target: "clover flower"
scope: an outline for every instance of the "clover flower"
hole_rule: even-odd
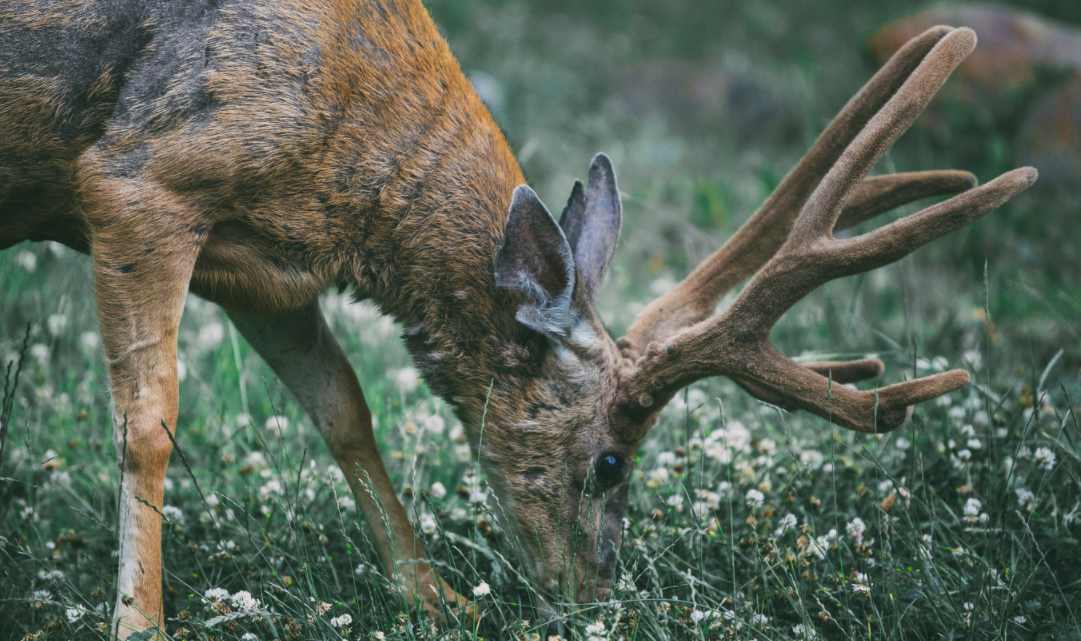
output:
[[[489,584],[482,580],[479,584],[472,588],[472,592],[473,596],[478,598],[487,596],[491,594],[491,590]]]

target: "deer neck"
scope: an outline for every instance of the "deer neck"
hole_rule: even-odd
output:
[[[421,126],[427,138],[387,163],[399,167],[399,179],[382,184],[366,216],[362,216],[361,240],[352,275],[359,293],[370,298],[405,327],[404,338],[418,369],[434,392],[456,407],[465,424],[478,421],[491,380],[526,357],[522,348],[516,348],[521,330],[500,300],[494,281],[494,259],[502,240],[511,193],[525,179],[499,128],[470,89],[455,105],[431,112],[432,124]]]
[[[328,61],[326,93],[314,96],[330,125],[321,180],[327,194],[318,205],[328,228],[326,249],[340,279],[354,286],[360,296],[371,299],[406,328],[405,337],[416,363],[434,392],[470,414],[495,374],[519,329],[498,301],[493,272],[495,255],[502,239],[513,189],[526,181],[505,138],[419,2],[405,2],[394,12],[367,12],[354,23],[343,22],[340,55],[322,57]]]

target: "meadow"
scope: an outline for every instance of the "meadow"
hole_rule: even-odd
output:
[[[638,458],[612,599],[601,603],[559,604],[564,640],[1081,639],[1081,292],[1075,276],[1081,257],[1079,185],[1042,183],[987,218],[877,272],[829,284],[787,314],[774,333],[776,344],[792,355],[847,357],[875,355],[887,362],[886,382],[957,367],[973,372],[972,386],[918,407],[911,422],[892,434],[864,436],[756,401],[726,380],[707,381],[682,392],[667,409]],[[163,511],[167,634],[177,641],[545,640],[553,632],[516,560],[461,425],[412,368],[394,321],[342,291],[322,298],[323,309],[357,372],[375,420],[384,460],[442,576],[475,602],[481,618],[438,625],[402,601],[389,584],[341,473],[303,412],[215,306],[192,297],[181,328],[181,411]],[[739,226],[876,66],[866,55],[866,36],[909,9],[873,3],[707,5],[693,3],[442,0],[428,3],[470,76],[506,131],[534,187],[550,203],[560,203],[595,151],[609,152],[619,173],[627,222],[600,305],[606,321],[617,335],[649,299],[669,288]],[[0,641],[105,640],[115,587],[118,472],[87,259],[57,244],[20,245],[0,254],[0,421],[6,432],[0,459]],[[1044,87],[1044,80],[984,102],[948,89],[877,171],[961,168],[988,179],[1023,162],[1016,136],[1026,108]],[[1076,25],[1081,13],[1072,3],[1048,1],[1027,6]]]

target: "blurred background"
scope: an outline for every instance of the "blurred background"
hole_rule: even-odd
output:
[[[428,4],[466,70],[505,129],[529,177],[551,208],[558,210],[595,151],[613,155],[624,196],[626,223],[606,301],[607,319],[618,331],[630,321],[639,303],[681,277],[751,214],[850,96],[903,41],[936,23],[973,27],[979,34],[980,46],[914,128],[879,166],[875,172],[940,168],[968,169],[983,182],[1020,164],[1035,164],[1042,174],[1037,186],[993,215],[878,273],[834,284],[799,308],[779,330],[779,342],[789,350],[926,349],[947,355],[983,339],[1011,344],[1028,364],[1045,361],[1060,348],[1067,348],[1067,370],[1076,371],[1081,324],[1081,288],[1077,284],[1081,249],[1081,4],[1058,0],[989,4],[713,2],[626,0],[497,2],[482,0],[438,0]]]

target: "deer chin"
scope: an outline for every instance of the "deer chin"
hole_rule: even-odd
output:
[[[578,520],[581,531],[590,533],[578,542],[573,564],[574,575],[572,580],[563,580],[564,594],[570,589],[569,598],[578,603],[602,601],[608,598],[618,555],[627,500],[628,484],[624,483],[597,498],[588,501],[590,511],[581,513]]]
[[[538,598],[537,608],[541,616],[548,620],[559,620],[555,605],[594,602],[608,599],[620,541],[628,487],[626,483],[600,497],[578,496],[579,505],[568,506],[567,515],[552,521],[553,511],[538,519],[536,513],[520,514],[515,509],[524,505],[515,501],[513,494],[506,491],[505,484],[497,478],[489,478],[497,496],[497,509],[523,574],[530,580]]]

